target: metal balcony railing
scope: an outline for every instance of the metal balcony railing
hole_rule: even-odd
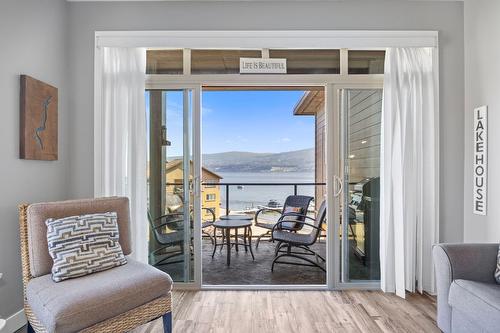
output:
[[[273,182],[271,183],[255,182],[202,182],[202,186],[225,186],[226,211],[226,215],[229,215],[230,209],[230,187],[233,186],[293,186],[293,194],[297,196],[299,187],[304,186],[324,186],[327,184],[323,182]]]

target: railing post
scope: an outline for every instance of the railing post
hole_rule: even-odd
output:
[[[226,185],[226,215],[229,215],[229,185]]]
[[[294,195],[296,196],[298,193],[298,187],[296,183],[294,186]]]

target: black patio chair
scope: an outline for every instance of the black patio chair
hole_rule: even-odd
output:
[[[295,215],[303,217],[304,221],[298,222],[303,226],[307,226],[311,228],[310,233],[297,233],[282,228],[284,222],[281,217],[272,230],[272,240],[278,242],[275,251],[275,256],[272,263],[271,271],[274,271],[274,264],[282,264],[317,267],[326,272],[325,268],[318,263],[320,259],[324,264],[325,260],[322,256],[310,249],[310,246],[315,244],[321,231],[321,227],[326,220],[326,200],[321,205],[315,219],[303,214],[293,214]],[[290,257],[304,261],[307,263],[299,262],[285,261],[279,260],[286,257]],[[306,256],[314,256],[316,261],[311,260]],[[302,250],[301,252],[294,251],[295,248]],[[307,220],[313,221],[311,223],[305,222]]]
[[[155,219],[152,218],[150,212],[148,212],[148,219],[156,241],[160,246],[159,248],[151,252],[150,256],[157,254],[171,247],[178,247],[164,258],[153,265],[156,266],[172,264],[181,262],[184,260],[168,261],[168,260],[184,254],[184,232],[183,225],[184,221],[183,216],[183,212],[175,212],[163,215]],[[213,225],[216,219],[214,210],[210,208],[203,208],[201,209],[208,211],[210,215],[210,219],[207,221],[202,221],[202,233],[210,238],[213,245],[214,243],[214,238],[205,229]],[[167,227],[169,232],[164,232]],[[192,224],[192,214],[190,220]]]
[[[282,228],[295,232],[303,228],[303,224],[299,223],[305,220],[303,216],[307,215],[309,205],[314,198],[310,196],[298,195],[292,195],[287,197],[281,212],[280,220],[282,221]],[[265,236],[270,235],[272,230],[276,223],[277,222],[271,221],[273,222],[259,220],[259,215],[268,212],[277,212],[275,209],[264,208],[257,211],[255,217],[255,225],[268,230],[268,231],[257,238],[256,248],[258,248],[261,238]],[[286,212],[291,208],[297,208],[301,212],[296,212],[295,215]]]
[[[169,248],[174,248],[174,250],[170,252],[163,258],[157,262],[152,265],[157,266],[172,264],[181,262],[184,260],[178,260],[168,261],[171,259],[184,254],[184,232],[182,228],[183,218],[182,213],[171,213],[163,215],[157,218],[153,219],[149,211],[148,214],[148,220],[155,239],[160,246],[149,254],[151,257],[165,251]],[[168,232],[164,232],[167,230],[168,228]]]

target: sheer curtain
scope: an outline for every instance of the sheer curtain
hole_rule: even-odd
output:
[[[102,112],[101,157],[101,188],[97,193],[103,196],[127,196],[130,200],[131,230],[132,240],[133,258],[147,263],[148,257],[147,232],[147,186],[146,182],[147,152],[145,93],[146,50],[141,48],[107,48],[102,49],[102,75],[101,108]]]
[[[380,251],[381,271],[381,288],[387,292],[394,292],[401,297],[405,297],[405,290],[434,293],[434,284],[431,246],[438,241],[438,152],[437,125],[438,127],[437,76],[433,48],[391,48],[386,51],[382,118],[381,187]]]

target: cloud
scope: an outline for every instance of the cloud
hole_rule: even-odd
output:
[[[202,107],[202,116],[205,116],[211,114],[214,110],[210,108],[206,107]]]
[[[237,141],[242,142],[247,142],[250,141],[246,138],[241,136],[237,136]]]
[[[287,137],[283,137],[283,138],[278,139],[273,142],[275,143],[288,143],[292,141],[291,139]]]
[[[230,139],[226,139],[224,142],[228,144],[231,144],[246,143],[250,141],[246,138],[238,135],[239,136],[228,138]]]

